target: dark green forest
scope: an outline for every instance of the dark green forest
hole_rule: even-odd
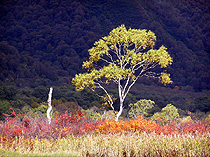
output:
[[[173,64],[167,70],[171,75],[173,82],[170,86],[164,87],[156,80],[140,79],[128,98],[127,103],[133,102],[143,98],[154,100],[156,102],[156,106],[153,112],[158,111],[168,103],[172,103],[177,107],[184,111],[189,110],[193,112],[199,111],[204,112],[210,112],[210,13],[210,0],[204,0],[112,0],[19,0],[1,0],[0,5],[0,102],[0,114],[7,112],[11,106],[21,112],[25,112],[31,108],[39,110],[45,110],[39,106],[46,101],[50,86],[56,87],[53,94],[55,110],[62,112],[67,109],[83,107],[82,108],[87,109],[95,106],[100,108],[101,100],[87,91],[77,93],[71,83],[71,79],[78,73],[85,72],[82,68],[82,62],[88,58],[88,50],[93,46],[94,42],[105,36],[114,28],[124,23],[128,28],[145,29],[153,31],[157,37],[156,47],[163,45],[168,48],[168,51],[173,58]],[[117,94],[114,90],[112,94]]]

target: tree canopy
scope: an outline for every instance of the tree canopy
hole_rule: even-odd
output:
[[[88,61],[83,62],[83,67],[89,71],[86,73],[75,75],[75,78],[72,79],[72,83],[75,85],[77,90],[80,91],[86,88],[88,88],[96,92],[99,97],[103,97],[109,104],[113,111],[116,111],[113,106],[113,99],[106,89],[104,85],[112,84],[116,84],[118,90],[120,105],[119,107],[120,109],[118,113],[116,112],[116,122],[123,111],[123,103],[127,95],[131,88],[136,82],[140,77],[146,77],[159,78],[159,81],[165,85],[171,83],[170,75],[164,72],[158,73],[154,71],[155,66],[160,66],[160,68],[165,68],[171,64],[172,64],[172,58],[168,53],[166,47],[162,46],[158,49],[152,49],[155,44],[156,38],[155,34],[151,31],[136,29],[126,28],[124,24],[110,31],[109,35],[104,37],[98,41],[95,42],[93,47],[89,51],[90,56]],[[105,92],[105,96],[100,94],[95,90],[100,89]]]

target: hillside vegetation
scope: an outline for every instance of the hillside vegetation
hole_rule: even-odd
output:
[[[210,85],[210,4],[209,0],[193,0],[189,1],[179,0],[146,0],[135,0],[131,1],[127,0],[109,0],[105,1],[101,0],[36,0],[30,1],[20,0],[0,1],[0,4],[0,83],[0,112],[1,119],[4,119],[1,113],[8,113],[10,106],[20,113],[26,113],[31,110],[30,116],[41,115],[46,112],[47,104],[46,105],[48,91],[50,86],[54,87],[53,97],[54,101],[53,107],[59,112],[78,108],[89,109],[95,106],[101,108],[102,101],[90,92],[86,91],[79,93],[75,91],[71,84],[71,79],[78,73],[83,72],[82,66],[82,62],[88,58],[88,49],[92,48],[94,42],[105,36],[114,28],[122,24],[135,29],[145,29],[153,31],[157,37],[156,49],[162,45],[168,48],[167,50],[173,58],[173,63],[167,70],[171,75],[173,84],[165,88],[155,80],[141,79],[132,90],[126,101],[126,109],[124,115],[126,117],[129,103],[134,103],[141,99],[150,99],[155,101],[155,106],[151,111],[150,116],[155,112],[159,111],[169,103],[171,103],[180,109],[184,116],[186,111],[196,112],[201,115],[210,111],[210,99],[209,95]],[[117,95],[115,91],[110,89],[113,95]]]
[[[82,71],[81,66],[83,60],[87,59],[88,55],[88,49],[92,47],[94,42],[107,34],[114,28],[124,23],[127,27],[151,30],[156,34],[158,43],[155,46],[165,45],[173,58],[174,62],[169,71],[174,82],[173,86],[191,86],[195,91],[210,90],[210,56],[209,58],[210,47],[209,43],[210,39],[210,12],[209,10],[210,4],[208,0],[194,0],[190,1],[174,0],[167,1],[163,0],[158,1],[152,0],[145,1],[141,0],[130,1],[124,0],[92,1],[74,0],[38,1],[11,0],[13,1],[2,1],[0,4],[1,11],[0,34],[0,76],[1,84],[14,85],[21,87],[29,86],[34,87],[41,85],[60,85],[65,83],[69,84],[73,76],[77,73]]]

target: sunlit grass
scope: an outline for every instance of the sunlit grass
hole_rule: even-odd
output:
[[[186,135],[167,135],[145,134],[140,135],[136,134],[111,134],[107,135],[101,134],[87,134],[89,135],[73,136],[69,136],[65,138],[59,138],[54,140],[46,139],[27,139],[22,137],[16,138],[0,137],[0,153],[4,156],[69,156],[210,156],[210,134],[198,135],[184,134]]]
[[[62,156],[74,157],[78,157],[80,156],[79,153],[75,152],[63,152],[49,153],[45,154],[47,153],[41,153],[43,152],[37,153],[22,153],[16,152],[9,150],[10,151],[2,150],[1,148],[0,152],[0,156],[5,157],[21,157],[19,156],[24,157],[35,157],[39,156],[44,157],[53,157],[57,156],[64,157]]]
[[[135,135],[100,135],[100,137],[96,136],[86,136],[86,140],[89,144],[85,145],[82,151],[83,155],[88,154],[103,156],[175,156],[210,156],[210,136],[208,135],[199,136],[187,135],[159,135],[151,134]]]

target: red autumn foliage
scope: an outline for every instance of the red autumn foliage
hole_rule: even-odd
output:
[[[11,110],[11,114],[3,114],[7,117],[5,122],[0,121],[0,135],[9,137],[20,136],[29,137],[36,138],[34,137],[41,138],[50,138],[65,137],[72,134],[76,135],[87,134],[97,132],[107,134],[124,133],[135,133],[139,134],[146,133],[152,133],[168,135],[169,134],[204,134],[210,131],[210,122],[198,121],[181,122],[177,123],[176,122],[168,121],[160,117],[159,119],[155,121],[151,120],[147,120],[140,116],[134,120],[124,120],[126,121],[121,120],[117,122],[113,120],[105,120],[104,122],[100,121],[92,121],[87,119],[86,114],[80,110],[77,110],[73,112],[66,112],[62,114],[57,114],[50,124],[47,123],[47,119],[35,118],[24,118],[22,121],[20,118],[20,114],[16,114],[12,108]]]
[[[81,134],[93,132],[98,124],[98,122],[94,122],[89,120],[87,120],[86,113],[81,112],[81,110],[77,110],[73,112],[66,112],[63,114],[59,114],[52,120],[51,124],[47,124],[47,119],[35,118],[25,118],[22,120],[20,120],[20,114],[17,114],[12,110],[10,115],[6,114],[3,115],[7,116],[7,117],[5,122],[1,122],[0,125],[0,134],[4,136],[21,136],[28,137],[47,138],[51,138],[64,137],[71,134],[79,135]]]
[[[194,121],[189,121],[191,122],[183,123],[182,123],[180,128],[180,132],[185,133],[194,133],[203,134],[207,132],[210,132],[210,122]]]
[[[60,134],[61,136],[65,136],[70,134],[74,134],[76,135],[80,134],[89,133],[93,131],[94,131],[97,126],[98,122],[93,122],[87,119],[86,113],[85,113],[80,110],[77,110],[73,112],[69,112],[67,111],[63,114],[58,114],[54,120],[53,120],[51,125],[55,126],[54,127],[53,132],[55,134]]]

